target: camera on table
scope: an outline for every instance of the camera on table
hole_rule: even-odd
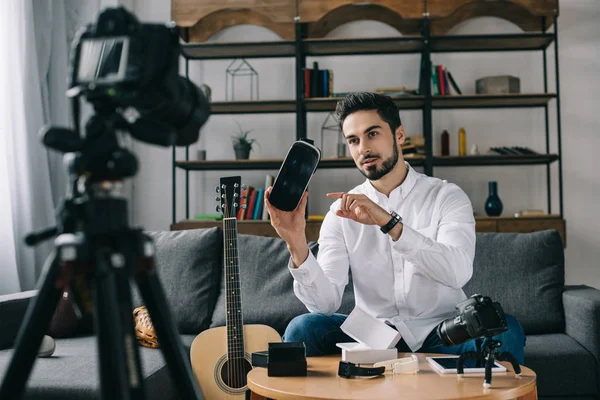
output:
[[[463,343],[472,338],[492,337],[507,330],[507,325],[506,318],[500,303],[494,302],[488,297],[476,294],[456,305],[457,314],[455,317],[447,319],[438,325],[437,329],[437,333],[443,343],[448,346],[457,345]]]
[[[95,24],[90,24],[80,32],[73,42],[69,75],[70,79],[67,95],[71,97],[83,96],[93,105],[97,114],[106,114],[112,110],[117,110],[124,120],[127,130],[137,139],[153,144],[165,146],[182,146],[191,144],[197,141],[202,126],[210,115],[210,105],[200,89],[189,80],[179,75],[180,48],[178,31],[174,24],[158,24],[140,23],[135,16],[121,7],[103,10]]]

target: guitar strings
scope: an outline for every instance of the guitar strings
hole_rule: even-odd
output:
[[[229,289],[227,293],[229,309],[227,311],[230,329],[228,330],[228,359],[229,357],[228,369],[229,385],[235,388],[239,388],[240,384],[239,377],[238,361],[235,356],[237,347],[236,338],[236,329],[238,328],[235,319],[236,312],[231,305],[235,305],[235,295],[234,291],[235,287],[235,279],[231,279],[227,279]],[[234,250],[231,246],[234,233],[232,227],[232,210],[228,206],[231,200],[227,195],[227,189],[225,185],[221,188],[225,191],[225,196],[226,200],[223,205],[225,209],[226,222],[225,226],[226,248],[227,259],[226,266],[227,271],[226,276],[234,278],[232,265],[234,256]]]
[[[229,237],[229,231],[227,226],[227,222],[229,217],[229,213],[227,205],[229,200],[227,197],[226,185],[221,185],[221,189],[225,196],[225,201],[222,205],[224,213],[224,225],[225,231],[224,236],[225,258],[225,273],[226,295],[227,299],[226,304],[226,325],[228,362],[224,365],[227,365],[227,373],[228,379],[227,386],[233,387],[232,380],[231,365],[232,361],[230,343],[231,345],[230,330],[227,326],[231,327],[230,309],[231,305],[230,291],[231,291],[228,277],[229,271],[228,261],[230,257],[228,245]]]

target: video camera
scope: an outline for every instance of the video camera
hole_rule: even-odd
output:
[[[201,127],[208,119],[210,112],[209,102],[202,93],[191,81],[178,75],[180,51],[179,36],[175,25],[140,23],[135,16],[121,7],[103,10],[95,24],[91,24],[79,32],[72,45],[68,97],[84,96],[96,108],[117,109],[127,122],[129,131],[135,138],[150,143],[165,146],[176,145],[180,146],[192,144],[197,141]]]
[[[489,338],[508,330],[504,312],[499,302],[494,302],[488,297],[475,294],[474,295],[456,305],[457,315],[444,321],[437,326],[437,333],[443,343],[448,346],[457,345],[463,343],[472,338],[480,338],[484,337]]]

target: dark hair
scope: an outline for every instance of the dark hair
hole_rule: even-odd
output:
[[[389,96],[368,92],[357,92],[349,94],[337,103],[335,114],[341,130],[344,121],[347,116],[357,111],[370,110],[376,110],[381,118],[389,125],[393,135],[397,128],[401,125],[401,121],[398,108]]]

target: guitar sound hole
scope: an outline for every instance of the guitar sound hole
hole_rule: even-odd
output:
[[[252,368],[251,364],[245,359],[230,359],[225,362],[221,370],[221,377],[223,381],[228,387],[238,389],[246,386],[247,382],[246,377],[248,373]]]

